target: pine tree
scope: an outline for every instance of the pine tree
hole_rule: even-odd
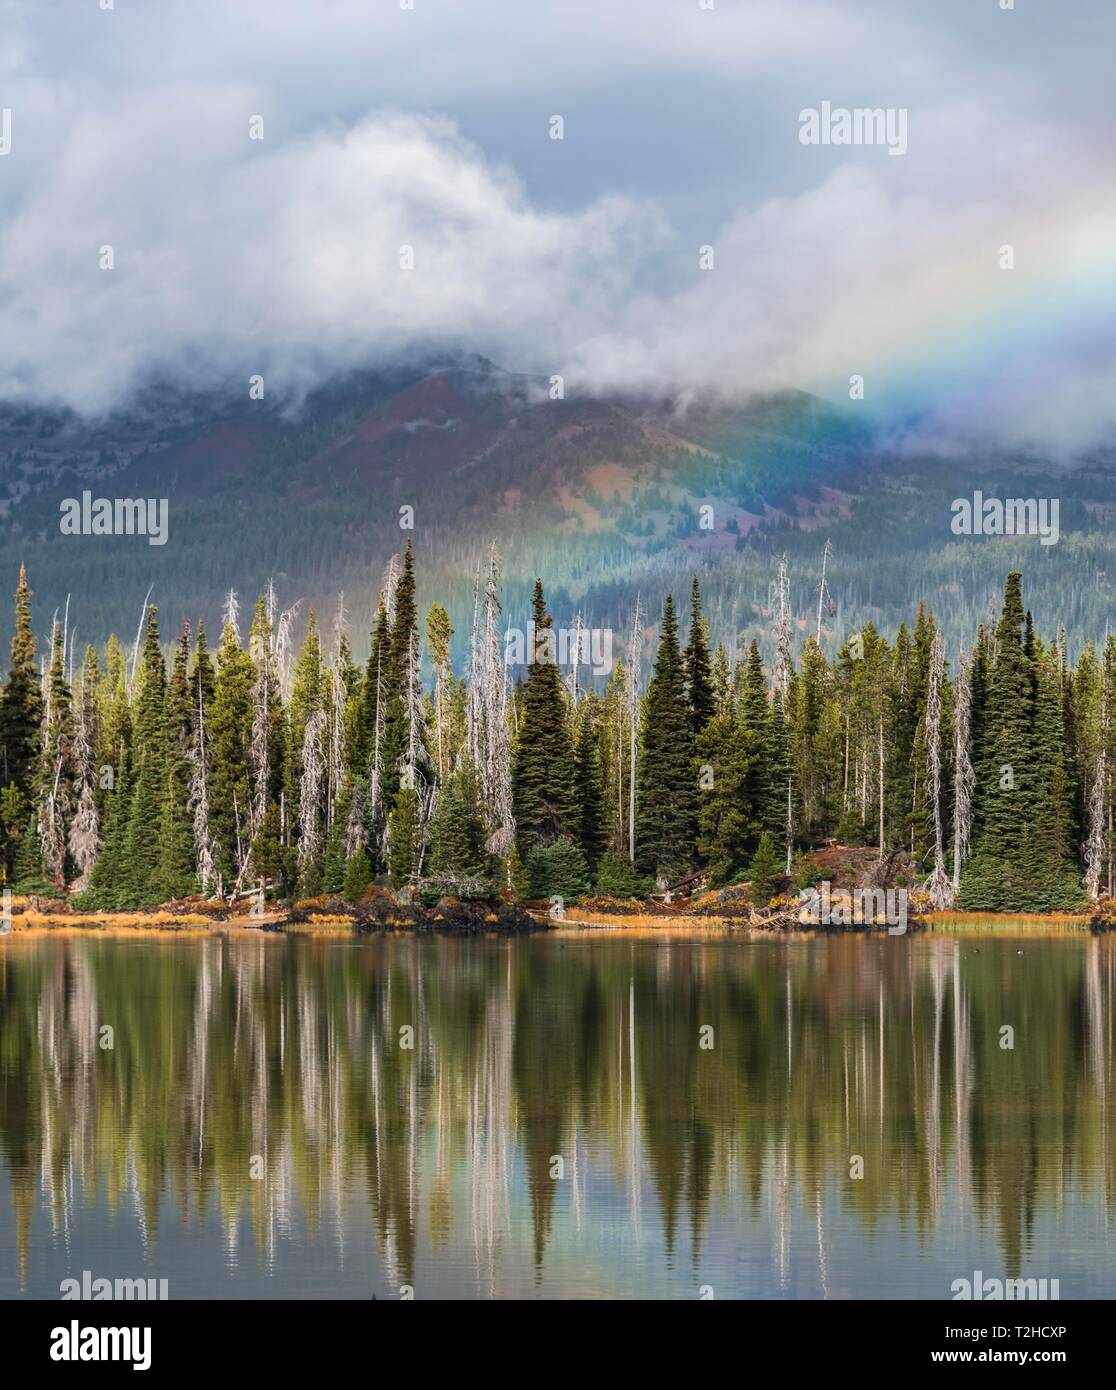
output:
[[[191,815],[193,858],[201,891],[207,894],[217,872],[214,861],[215,844],[210,816],[210,797],[212,762],[212,751],[210,737],[210,716],[215,678],[206,640],[204,625],[199,619],[196,649],[189,681],[191,726],[188,753],[190,767],[188,808]]]
[[[801,805],[794,779],[790,737],[786,719],[784,698],[776,692],[771,702],[769,714],[769,733],[770,759],[768,780],[769,784],[769,800],[762,814],[764,828],[768,829],[775,843],[784,846],[786,872],[790,872],[797,837],[797,828],[801,823]]]
[[[371,865],[364,847],[360,845],[349,858],[345,870],[342,891],[344,898],[351,903],[357,903],[372,879]]]
[[[325,677],[316,612],[312,605],[309,611],[306,632],[295,668],[288,710],[289,730],[287,749],[287,764],[284,776],[284,792],[286,804],[297,818],[300,803],[304,770],[303,757],[307,726],[313,717],[325,708]]]
[[[1059,851],[1057,796],[1058,753],[1064,739],[1060,692],[1048,686],[1041,699],[1034,627],[1026,622],[1021,597],[1021,575],[1015,571],[1007,577],[1003,607],[996,633],[995,656],[980,717],[981,741],[976,768],[974,822],[977,827],[972,856],[962,870],[959,906],[971,910],[1025,911],[1037,901],[1066,900],[1070,895]]]
[[[738,721],[746,737],[749,768],[740,770],[744,773],[739,793],[757,827],[741,848],[750,855],[755,849],[762,828],[770,829],[774,838],[782,830],[785,818],[785,790],[774,784],[772,779],[775,768],[771,710],[767,697],[765,675],[757,642],[753,639],[750,645],[739,697]]]
[[[434,686],[432,703],[434,738],[433,742],[434,764],[438,779],[443,782],[448,778],[453,753],[450,710],[454,679],[450,650],[453,632],[446,609],[438,604],[433,604],[427,613],[427,640],[433,668]]]
[[[75,704],[73,751],[74,797],[75,810],[68,834],[68,852],[75,875],[73,891],[81,893],[86,887],[101,847],[101,809],[98,799],[98,766],[96,758],[99,741],[99,714],[97,700],[99,673],[95,650],[90,644],[86,649]]]
[[[395,592],[394,619],[391,625],[386,667],[385,697],[386,701],[383,728],[382,796],[385,805],[393,804],[401,783],[401,765],[407,752],[409,731],[408,704],[410,693],[412,645],[417,639],[416,586],[412,546],[409,538],[405,547],[402,570]]]
[[[15,597],[15,631],[11,643],[11,666],[0,706],[0,785],[17,787],[28,800],[33,796],[40,744],[40,729],[43,712],[43,702],[35,659],[35,641],[31,626],[31,592],[24,568],[21,564],[19,582]]]
[[[637,783],[636,838],[636,862],[640,870],[668,880],[686,872],[693,865],[697,819],[697,785],[690,708],[685,696],[684,675],[672,598],[667,595],[660,640],[644,706]]]
[[[32,813],[28,818],[24,833],[15,854],[14,873],[14,886],[17,893],[44,894],[55,891],[55,885],[49,877],[42,853],[37,818]]]
[[[127,664],[124,652],[115,635],[110,635],[106,647],[106,668],[99,692],[99,707],[101,734],[97,757],[100,766],[116,767],[125,747],[130,746],[132,730]],[[104,793],[99,802],[104,810],[108,789],[100,789]]]
[[[381,709],[390,644],[390,629],[382,594],[377,608],[370,640],[370,652],[360,689],[353,754],[355,766],[362,775],[368,775],[376,750],[376,735]]]
[[[285,866],[284,850],[281,840],[281,829],[279,808],[276,802],[271,802],[267,808],[257,830],[251,851],[252,864],[255,874],[269,884],[277,884],[284,878]]]
[[[760,908],[766,907],[773,896],[781,876],[781,869],[770,832],[765,832],[761,835],[755,855],[748,869],[753,905]]]
[[[1073,795],[1066,758],[1063,697],[1060,667],[1055,653],[1044,654],[1035,644],[1036,693],[1034,725],[1035,781],[1033,816],[1027,835],[1028,854],[1021,867],[1026,881],[1023,902],[1030,911],[1071,910],[1083,901],[1082,881],[1076,863],[1072,806]]]
[[[392,885],[398,890],[408,884],[418,869],[422,836],[421,808],[417,792],[413,787],[404,786],[399,788],[389,820],[388,836],[389,844],[389,872]]]
[[[716,708],[716,699],[712,676],[707,629],[701,605],[699,582],[694,575],[691,590],[691,620],[689,638],[684,655],[686,690],[690,710],[692,731],[695,737],[706,727]]]
[[[189,671],[190,661],[190,626],[184,621],[176,648],[172,671],[166,687],[166,767],[159,809],[155,868],[150,888],[153,900],[160,902],[183,898],[196,891],[192,818],[190,813],[191,751],[194,727]]]
[[[103,909],[112,909],[127,906],[124,881],[125,855],[133,792],[128,746],[123,746],[114,770],[112,790],[108,792],[105,812],[103,845],[91,875],[88,896],[93,906]]]
[[[578,803],[578,842],[592,876],[606,847],[607,841],[604,812],[600,751],[591,712],[595,707],[595,697],[589,695],[585,699],[578,724],[578,735],[575,753],[575,762]]]
[[[196,890],[197,884],[194,871],[192,827],[187,804],[187,792],[174,761],[168,758],[160,807],[156,840],[155,869],[150,881],[150,901],[160,903],[187,897]]]
[[[71,693],[66,679],[63,628],[55,621],[43,727],[42,750],[39,773],[37,820],[44,867],[56,889],[61,890],[65,887],[67,872],[67,824],[72,808],[72,751],[73,729]]]
[[[267,597],[260,595],[257,601],[249,641],[249,657],[253,665],[252,700],[252,723],[249,760],[250,800],[250,833],[254,835],[269,805],[280,798],[284,788],[285,724],[273,630]]]
[[[429,875],[481,876],[486,870],[484,821],[478,778],[470,758],[466,754],[455,771],[442,787],[431,822]]]
[[[210,775],[209,784],[209,821],[215,846],[214,860],[224,888],[230,887],[245,868],[248,846],[248,810],[250,799],[251,690],[253,677],[251,660],[241,647],[233,623],[228,619],[224,627],[210,709],[206,711]]]
[[[528,672],[513,763],[512,790],[517,846],[524,862],[535,844],[548,844],[561,837],[575,837],[579,828],[576,774],[562,683],[556,661],[551,619],[546,610],[541,580],[536,579],[532,603],[534,630],[532,659]]]
[[[348,821],[352,803],[353,791],[351,783],[346,783],[339,795],[332,824],[328,835],[323,863],[323,887],[326,892],[342,892],[344,883],[348,858],[347,843]]]
[[[16,861],[30,812],[27,800],[15,785],[0,789],[0,833],[2,840],[3,882],[8,883],[14,882]]]
[[[697,847],[714,883],[727,883],[739,875],[745,866],[761,832],[760,805],[756,800],[754,784],[760,764],[755,735],[743,719],[730,707],[725,713],[715,716],[697,742],[700,792]]]
[[[734,698],[734,691],[731,668],[723,645],[719,642],[712,663],[711,677],[715,714],[725,714]]]
[[[139,692],[135,719],[134,760],[135,790],[133,794],[120,877],[120,898],[124,905],[137,908],[158,903],[159,828],[162,805],[166,795],[169,746],[165,702],[165,667],[159,643],[156,607],[149,605],[141,664]]]

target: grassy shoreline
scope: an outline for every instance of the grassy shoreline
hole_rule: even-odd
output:
[[[10,933],[0,935],[23,936],[49,933],[163,936],[179,934],[232,934],[277,940],[285,936],[350,936],[360,934],[456,935],[454,928],[435,921],[423,924],[408,919],[373,921],[316,900],[270,911],[258,917],[206,903],[194,911],[177,907],[134,912],[56,910],[14,898]],[[543,910],[528,910],[533,926],[527,932],[563,938],[608,937],[614,939],[698,940],[722,939],[765,940],[781,937],[804,939],[840,933],[812,927],[788,930],[768,928],[728,917],[699,917],[688,913],[580,911],[573,905],[564,920],[551,921]],[[948,912],[925,914],[911,921],[908,935],[928,930],[969,935],[1050,932],[1059,934],[1094,930],[1092,917],[1068,913],[1001,914]],[[884,926],[845,928],[857,934],[884,933]],[[493,920],[490,931],[484,926],[471,934],[506,935]]]

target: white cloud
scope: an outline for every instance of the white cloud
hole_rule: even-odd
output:
[[[351,0],[309,6],[289,0],[138,7],[29,10],[0,2],[11,40],[0,59],[1,104],[14,108],[14,150],[0,162],[0,311],[7,349],[1,393],[56,398],[92,412],[119,401],[145,372],[178,370],[195,382],[243,384],[258,371],[275,387],[308,387],[336,368],[443,344],[487,353],[516,371],[563,372],[584,389],[711,389],[732,393],[796,385],[840,400],[853,371],[868,375],[868,406],[1067,445],[1109,429],[1113,349],[1087,309],[1112,305],[1113,279],[1098,251],[1112,239],[1116,207],[1104,179],[1103,64],[1093,58],[1112,23],[1104,8],[1083,3],[1070,22],[1044,13],[984,13],[952,0],[931,7],[894,0],[718,0],[714,12],[669,0],[573,0],[559,8],[421,0],[413,13]],[[876,149],[803,148],[796,139],[799,107],[823,100],[909,108],[910,154],[897,160]],[[547,116],[567,113],[567,142],[545,139]],[[1001,272],[995,255],[1005,241],[1017,246],[1017,270]],[[700,244],[715,246],[716,271],[697,270]],[[264,116],[265,140],[248,140],[248,117]],[[399,270],[400,245],[414,246],[416,270]],[[101,245],[113,245],[116,269],[97,268]]]
[[[444,119],[389,113],[275,148],[247,139],[251,94],[192,88],[177,90],[160,106],[121,105],[83,124],[8,229],[0,290],[11,335],[7,393],[55,394],[84,410],[115,402],[143,372],[188,369],[213,382],[263,373],[280,386],[308,384],[330,370],[428,343],[453,342],[500,352],[532,340],[539,361],[583,333],[604,306],[623,303],[637,243],[646,249],[660,235],[654,210],[624,198],[605,198],[570,216],[532,208],[511,172],[493,167]],[[184,108],[199,113],[183,141],[178,116]],[[103,244],[113,247],[114,269],[100,269],[98,253]],[[413,247],[414,270],[400,269],[403,246]]]

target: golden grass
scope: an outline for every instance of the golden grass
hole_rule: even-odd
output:
[[[140,929],[177,930],[207,928],[215,925],[211,916],[200,914],[180,914],[158,911],[135,912],[51,913],[28,909],[12,918],[13,934],[31,930],[131,930]]]
[[[698,927],[685,924],[672,926],[644,927],[587,925],[582,927],[568,926],[551,930],[547,935],[560,938],[597,939],[672,941],[725,940],[731,936],[745,938],[751,934],[747,931],[731,931],[727,928]]]

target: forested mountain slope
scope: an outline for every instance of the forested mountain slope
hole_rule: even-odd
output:
[[[148,586],[170,625],[186,614],[216,622],[223,594],[232,587],[249,604],[271,577],[284,604],[300,597],[331,609],[344,589],[356,654],[364,654],[374,599],[386,561],[411,536],[425,583],[450,609],[457,660],[472,603],[471,577],[483,549],[494,539],[504,555],[507,619],[525,626],[534,575],[547,573],[557,623],[626,629],[637,590],[651,613],[698,572],[714,641],[756,637],[770,654],[769,589],[778,553],[789,557],[792,607],[801,637],[815,631],[822,550],[831,539],[822,643],[830,651],[867,619],[889,633],[921,599],[933,605],[948,644],[967,639],[996,602],[1005,570],[1026,567],[1036,622],[1047,632],[1064,622],[1072,652],[1084,634],[1104,633],[1112,603],[1107,528],[1116,507],[1116,457],[1097,457],[1069,470],[1039,458],[921,456],[888,448],[850,407],[841,413],[802,393],[722,404],[568,395],[553,401],[546,381],[514,376],[479,358],[461,358],[349,377],[298,402],[238,394],[224,399],[153,385],[126,411],[94,423],[47,411],[6,407],[0,414],[0,573],[14,579],[26,561],[43,622],[68,596],[82,640],[133,634]],[[951,501],[982,493],[1060,499],[1060,539],[957,537],[950,532]],[[88,489],[95,496],[168,498],[169,541],[157,547],[141,536],[63,536],[59,529],[59,503]]]

